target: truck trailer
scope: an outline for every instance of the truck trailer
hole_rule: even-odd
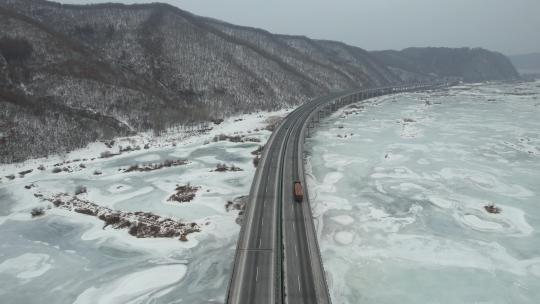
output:
[[[300,181],[294,181],[293,188],[293,193],[295,201],[299,202],[299,203],[303,201],[303,192],[302,185]]]

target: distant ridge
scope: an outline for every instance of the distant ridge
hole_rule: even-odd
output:
[[[527,54],[508,56],[513,64],[519,72],[524,74],[529,73],[533,73],[540,74],[540,53],[531,53]]]
[[[405,70],[424,75],[431,75],[460,77],[467,82],[479,82],[487,80],[506,80],[510,78],[518,78],[519,76],[516,70],[508,58],[500,53],[490,51],[480,48],[441,48],[427,47],[425,48],[408,48],[401,51],[381,51],[372,53],[389,66]]]

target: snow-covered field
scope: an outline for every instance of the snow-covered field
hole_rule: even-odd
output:
[[[157,138],[148,133],[116,140],[110,148],[103,143],[95,143],[86,148],[65,155],[0,166],[0,303],[218,303],[223,302],[233,260],[237,237],[240,227],[236,222],[239,210],[227,210],[226,203],[248,194],[255,169],[252,152],[265,143],[271,133],[265,129],[268,117],[285,115],[288,110],[278,112],[244,115],[227,120],[201,135],[172,131]],[[128,228],[114,229],[110,226],[104,228],[104,222],[97,217],[56,207],[45,199],[60,193],[73,197],[80,186],[86,187],[87,192],[75,196],[81,200],[97,204],[99,208],[132,214],[138,211],[147,212],[179,222],[196,224],[200,231],[187,235],[187,242],[177,238],[137,238],[131,235]],[[192,201],[182,203],[168,200],[177,186],[187,184],[198,188]],[[162,168],[158,170],[123,172],[133,165],[148,166],[181,159],[187,160],[187,164]],[[253,141],[236,142],[212,140],[219,134],[248,138]],[[108,158],[100,158],[101,152],[117,153],[121,145],[124,150],[128,146],[139,149]],[[239,167],[242,171],[213,172],[218,163]],[[32,217],[31,211],[43,207],[44,215]],[[33,170],[22,177],[18,172]],[[55,168],[66,170],[53,174]]]
[[[334,303],[540,303],[540,82],[520,84],[467,85],[440,92],[405,94],[378,98],[360,108],[342,110],[320,126],[314,137],[308,140],[308,187],[318,225],[320,245]],[[501,213],[488,213],[485,207],[491,204],[500,207]]]

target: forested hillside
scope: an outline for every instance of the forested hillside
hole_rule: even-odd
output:
[[[314,40],[299,36],[274,35],[263,30],[233,25],[212,19],[196,16],[170,5],[160,4],[133,5],[109,4],[81,6],[61,4],[39,0],[0,0],[0,162],[12,162],[81,147],[92,141],[150,129],[158,131],[169,126],[225,117],[234,113],[249,112],[303,103],[313,97],[333,91],[359,87],[394,84],[403,81],[423,80],[450,74],[443,69],[429,69],[407,54],[407,64],[389,57],[337,42]],[[496,79],[515,76],[512,72],[502,68]],[[498,62],[489,61],[490,69],[497,69]],[[479,76],[489,80],[491,76],[484,73]],[[483,61],[473,61],[482,68]]]

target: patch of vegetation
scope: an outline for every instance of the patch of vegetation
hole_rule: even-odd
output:
[[[225,141],[229,141],[234,143],[251,142],[260,142],[260,139],[253,137],[246,137],[242,135],[232,135],[221,134],[214,136],[215,137],[211,140],[214,142]]]
[[[364,109],[364,106],[355,104],[350,105],[348,108],[353,109]]]
[[[44,208],[40,207],[36,207],[31,210],[31,212],[30,212],[32,217],[36,217],[41,216],[45,214],[45,212]]]
[[[121,153],[134,151],[141,150],[140,146],[134,146],[136,147],[129,146],[125,147],[119,146],[119,151],[120,155]]]
[[[233,163],[230,167],[225,164],[220,163],[216,165],[216,169],[213,171],[217,172],[238,171],[242,171],[244,170],[238,167],[236,167]]]
[[[484,207],[484,208],[488,213],[497,214],[501,213],[502,209],[501,208],[496,206],[496,205],[492,203],[485,206]]]
[[[178,159],[180,160],[166,160],[165,162],[161,163],[154,163],[141,165],[135,164],[137,165],[133,165],[123,171],[126,173],[137,171],[140,172],[145,172],[157,170],[164,168],[168,168],[178,166],[184,165],[188,164],[188,161],[183,159]]]
[[[184,202],[188,202],[194,199],[196,193],[199,189],[199,187],[195,187],[190,185],[190,183],[187,184],[182,186],[178,185],[175,189],[177,193],[175,193],[169,197],[167,201],[174,201],[182,203]]]
[[[94,216],[96,216],[96,211],[88,208],[76,208],[72,211],[74,211],[78,213]]]
[[[150,238],[175,237],[182,241],[187,241],[187,236],[192,233],[200,231],[199,225],[193,222],[188,224],[177,220],[162,217],[153,213],[145,212],[124,212],[110,209],[82,199],[64,194],[58,194],[45,200],[52,202],[55,207],[91,216],[95,216],[105,223],[103,228],[110,227],[114,229],[128,229],[129,234],[138,238]]]

